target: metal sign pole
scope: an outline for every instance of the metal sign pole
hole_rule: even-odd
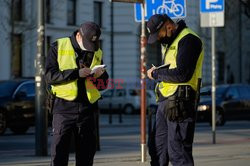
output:
[[[142,8],[141,12],[142,16],[141,29],[141,41],[140,39],[141,47],[141,62],[140,66],[141,76],[141,117],[141,162],[145,162],[146,160],[146,151],[147,153],[146,144],[146,79],[146,47],[147,41],[145,33],[145,1],[143,0],[111,0],[111,4],[113,2],[117,2],[136,3],[141,3],[141,8]]]
[[[212,68],[212,126],[213,140],[213,144],[216,144],[216,71],[215,60],[216,58],[215,51],[216,53],[215,48],[215,27],[212,27],[211,30],[211,50],[212,56],[211,54]]]
[[[141,62],[140,66],[141,78],[141,119],[141,162],[145,162],[146,160],[146,151],[147,153],[146,144],[146,47],[147,41],[145,31],[145,3],[147,3],[143,0],[110,0],[111,4],[113,2],[117,2],[136,3],[141,3],[141,8],[142,8],[141,12],[142,16],[141,29],[141,38],[140,42],[141,46]]]
[[[141,162],[145,162],[146,160],[146,121],[146,85],[145,81],[146,75],[146,59],[145,61],[146,53],[146,47],[147,41],[145,33],[145,4],[143,3],[141,4],[142,10],[142,14],[141,33]]]
[[[45,29],[44,4],[45,6],[44,0],[39,0],[37,1],[38,9],[38,25],[37,30],[38,34],[37,47],[37,55],[35,63],[36,72],[35,76],[36,88],[35,108],[36,112],[35,117],[36,120],[35,125],[35,138],[36,155],[41,156],[46,156],[47,154],[47,138],[48,114],[44,107],[45,103],[45,93],[44,95],[45,89],[45,82],[43,77],[44,73],[45,50],[45,43],[44,45],[45,39],[44,41]]]
[[[114,79],[114,12],[113,3],[111,0],[110,5],[110,32],[111,30],[110,34],[111,32],[110,39],[110,44],[111,60],[111,78]]]
[[[223,0],[214,0],[216,1],[210,0],[200,0],[200,19],[201,27],[211,27],[211,59],[212,85],[211,89],[212,93],[212,115],[211,119],[212,123],[212,130],[213,144],[216,144],[216,50],[215,31],[215,27],[223,27],[225,23],[224,15],[225,1]]]

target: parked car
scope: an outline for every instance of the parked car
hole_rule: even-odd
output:
[[[121,108],[123,113],[128,114],[139,113],[140,105],[140,90],[130,89],[109,89],[111,90],[106,90],[102,95],[103,99],[99,100],[99,106],[101,110],[101,111],[110,110],[110,106],[111,106],[111,110],[117,110]],[[156,109],[157,108],[155,96],[153,91],[152,90],[148,90],[146,91],[147,97],[147,108],[154,109]]]
[[[222,126],[224,125],[227,120],[250,120],[250,87],[249,85],[237,84],[223,84],[225,85],[220,85],[216,87],[216,124]],[[198,113],[197,120],[200,121],[208,121],[211,125],[212,113],[212,108],[211,87],[209,86],[201,89],[200,103],[199,104],[197,109]]]
[[[6,128],[10,128],[10,130],[17,134],[21,134],[26,132],[30,126],[34,124],[34,120],[35,100],[35,84],[34,80],[28,79],[20,79],[16,80],[0,81],[0,135],[4,133],[6,129]]]

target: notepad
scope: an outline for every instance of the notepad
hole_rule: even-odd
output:
[[[99,68],[106,68],[106,65],[104,64],[102,65],[97,65],[93,67],[91,73],[90,74],[96,73],[94,72]]]

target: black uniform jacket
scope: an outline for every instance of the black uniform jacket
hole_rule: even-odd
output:
[[[196,36],[192,34],[188,34],[181,39],[178,44],[178,51],[176,63],[177,67],[173,69],[164,68],[156,70],[152,73],[153,78],[156,80],[160,82],[161,81],[173,83],[184,83],[189,81],[192,77],[200,54],[202,50],[202,41]],[[184,21],[182,20],[177,23],[178,24],[178,28],[177,29],[174,33],[169,43],[168,42],[168,46],[170,46],[182,30],[187,27]],[[164,98],[158,91],[159,99],[159,101],[164,100]]]
[[[78,31],[75,31],[70,38],[73,47],[76,53],[77,58],[76,59],[76,64],[78,65],[78,69],[70,69],[62,71],[59,70],[57,59],[58,47],[57,42],[52,43],[52,45],[49,51],[48,56],[46,60],[46,64],[45,73],[46,80],[49,85],[54,85],[59,84],[78,79],[77,83],[78,85],[78,94],[77,98],[73,101],[67,101],[63,99],[57,98],[56,99],[54,105],[53,113],[77,113],[83,109],[80,108],[85,107],[93,107],[93,109],[97,109],[97,103],[91,104],[89,103],[86,92],[85,82],[85,78],[80,78],[79,75],[79,60],[85,60],[84,55],[86,52],[81,49],[77,42],[75,37],[77,32]],[[106,71],[97,79],[104,81],[105,86],[107,86],[109,76],[108,75]],[[95,84],[99,83],[96,81],[97,82],[92,82]],[[104,89],[100,89],[98,90],[102,90]]]

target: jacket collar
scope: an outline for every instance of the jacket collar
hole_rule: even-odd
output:
[[[77,29],[75,32],[74,31],[70,37],[71,42],[75,52],[79,55],[80,55],[84,52],[83,51],[80,47],[76,39],[76,35],[78,31]]]
[[[171,37],[170,41],[169,42],[168,44],[167,42],[168,48],[174,41],[184,28],[187,28],[186,24],[184,20],[181,20],[176,23],[178,26],[177,28]],[[166,44],[162,44],[165,45],[166,47]]]

